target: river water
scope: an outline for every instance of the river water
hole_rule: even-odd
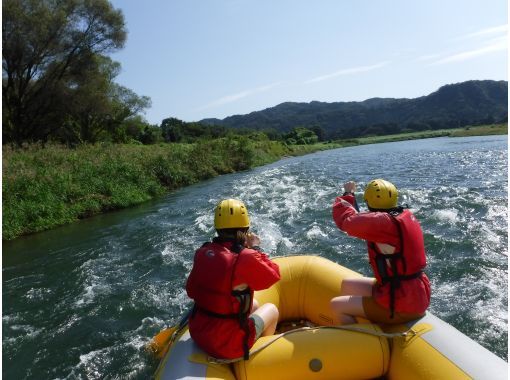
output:
[[[342,192],[340,185],[349,179],[359,182],[358,199],[361,203],[363,186],[371,179],[381,177],[392,181],[400,190],[400,201],[409,205],[422,224],[428,256],[428,271],[433,290],[430,311],[506,360],[507,350],[508,251],[507,224],[507,136],[440,138],[343,148],[283,160],[245,172],[222,176],[181,190],[141,206],[88,219],[69,226],[3,243],[3,311],[2,315],[3,379],[145,379],[152,375],[156,365],[144,351],[145,344],[161,329],[176,322],[190,304],[183,288],[196,247],[213,236],[213,208],[220,199],[232,197],[242,199],[249,209],[253,230],[261,236],[263,249],[272,256],[306,253],[318,254],[366,275],[370,275],[364,243],[337,230],[331,216],[331,207],[334,197]]]

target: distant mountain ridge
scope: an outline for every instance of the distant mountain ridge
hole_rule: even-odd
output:
[[[419,130],[449,128],[470,125],[497,123],[507,121],[508,109],[508,81],[473,80],[444,86],[429,95],[411,99],[405,98],[373,98],[358,102],[338,102],[330,103],[314,101],[308,103],[286,102],[273,107],[243,115],[235,115],[222,119],[202,119],[201,123],[212,125],[219,125],[232,128],[242,128],[262,130],[275,130],[279,132],[289,132],[293,127],[322,128],[325,137],[329,139],[354,137],[372,134],[385,134]]]

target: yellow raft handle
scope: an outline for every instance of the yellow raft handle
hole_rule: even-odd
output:
[[[189,317],[193,310],[193,304],[181,319],[178,325],[164,329],[158,333],[146,347],[146,350],[154,355],[158,359],[162,359],[168,348],[172,345],[176,338],[179,333],[188,325],[188,321]]]
[[[177,326],[173,326],[165,329],[159,332],[146,347],[146,350],[152,354],[157,358],[160,359],[163,357],[163,353],[165,352],[165,348],[170,344],[173,337],[177,329]]]

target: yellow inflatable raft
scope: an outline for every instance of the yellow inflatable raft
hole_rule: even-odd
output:
[[[208,356],[194,344],[186,327],[176,330],[169,340],[156,374],[156,379],[224,379],[228,380],[261,379],[293,380],[298,379],[396,379],[400,380],[419,379],[449,380],[456,379],[507,379],[508,364],[503,360],[446,323],[429,313],[425,317],[404,325],[393,326],[389,328],[361,320],[357,324],[345,326],[334,326],[334,316],[329,306],[330,299],[339,294],[342,279],[361,275],[326,259],[316,256],[294,256],[273,259],[279,264],[282,279],[271,288],[254,294],[260,305],[270,301],[278,307],[281,321],[306,321],[307,326],[293,329],[271,336],[260,338],[251,349],[250,359],[229,363],[218,362]]]

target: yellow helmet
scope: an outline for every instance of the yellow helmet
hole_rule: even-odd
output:
[[[369,182],[365,190],[364,195],[364,199],[370,209],[375,209],[384,210],[391,209],[397,207],[398,192],[396,187],[391,183],[383,179],[376,179]]]
[[[239,228],[246,228],[250,226],[250,222],[247,210],[243,202],[238,200],[232,199],[227,199],[219,202],[215,210],[215,214],[214,223],[216,229]]]

